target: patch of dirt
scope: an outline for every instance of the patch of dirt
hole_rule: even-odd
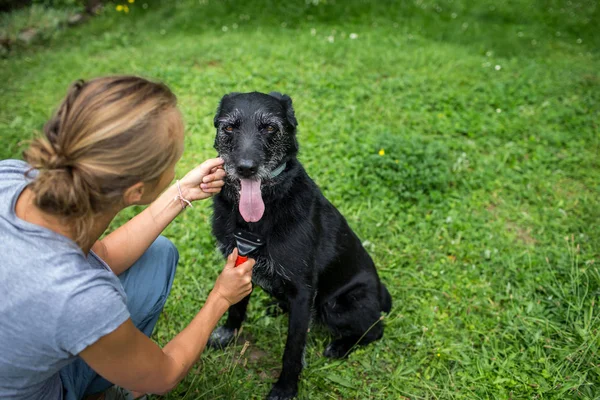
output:
[[[269,356],[267,352],[259,348],[252,346],[247,350],[246,355],[246,357],[250,363],[257,363],[265,359]]]
[[[527,245],[532,246],[538,242],[531,236],[531,228],[524,229],[519,226],[515,223],[509,221],[506,223],[507,229],[511,232],[515,233],[519,241]]]
[[[216,60],[207,60],[209,61],[203,60],[195,60],[193,64],[193,68],[197,70],[204,70],[208,68],[216,68],[221,66],[222,64],[220,61]]]
[[[259,372],[258,377],[263,381],[273,381],[273,380],[278,378],[280,373],[279,369],[271,369],[267,370],[264,370]]]

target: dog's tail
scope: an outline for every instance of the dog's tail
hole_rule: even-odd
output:
[[[392,298],[388,290],[384,284],[382,282],[380,292],[380,298],[382,310],[383,312],[388,313],[391,311],[392,303]]]

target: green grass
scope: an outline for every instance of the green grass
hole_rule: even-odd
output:
[[[187,125],[186,152],[178,168],[179,175],[214,154],[212,118],[221,95],[233,91],[281,91],[292,96],[299,121],[300,159],[328,198],[340,209],[366,245],[394,299],[383,340],[353,353],[347,361],[331,361],[321,356],[329,335],[315,326],[310,334],[299,396],[303,399],[600,399],[600,266],[600,57],[600,5],[594,1],[426,1],[218,1],[214,0],[163,2],[137,0],[127,16],[108,5],[103,14],[83,26],[59,32],[47,42],[13,52],[0,61],[0,158],[19,157],[24,141],[42,126],[72,80],[114,73],[134,73],[165,81],[177,92]],[[195,370],[167,399],[236,399],[263,398],[278,375],[286,336],[287,318],[268,316],[266,294],[256,290],[239,344],[225,352],[206,352]],[[179,247],[181,259],[174,287],[154,338],[163,345],[187,324],[202,304],[223,264],[210,233],[210,201],[182,214],[165,232]],[[119,224],[134,213],[130,209],[119,217]],[[241,355],[244,340],[251,344]]]

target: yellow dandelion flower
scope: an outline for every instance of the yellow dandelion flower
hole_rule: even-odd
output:
[[[127,13],[129,12],[129,7],[128,6],[124,6],[124,12]]]
[[[437,353],[437,357],[440,357],[440,353]]]
[[[385,150],[382,148],[381,148],[378,153],[380,156],[384,156],[385,154]]]
[[[129,3],[134,3],[135,0],[128,0]]]
[[[119,12],[123,10],[123,6],[121,5],[117,5],[116,7],[116,11],[117,11]]]

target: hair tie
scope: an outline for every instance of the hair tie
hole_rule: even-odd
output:
[[[48,169],[61,169],[69,166],[69,162],[68,161],[65,157],[61,155],[56,154],[52,156],[51,156],[47,163],[48,167]]]

